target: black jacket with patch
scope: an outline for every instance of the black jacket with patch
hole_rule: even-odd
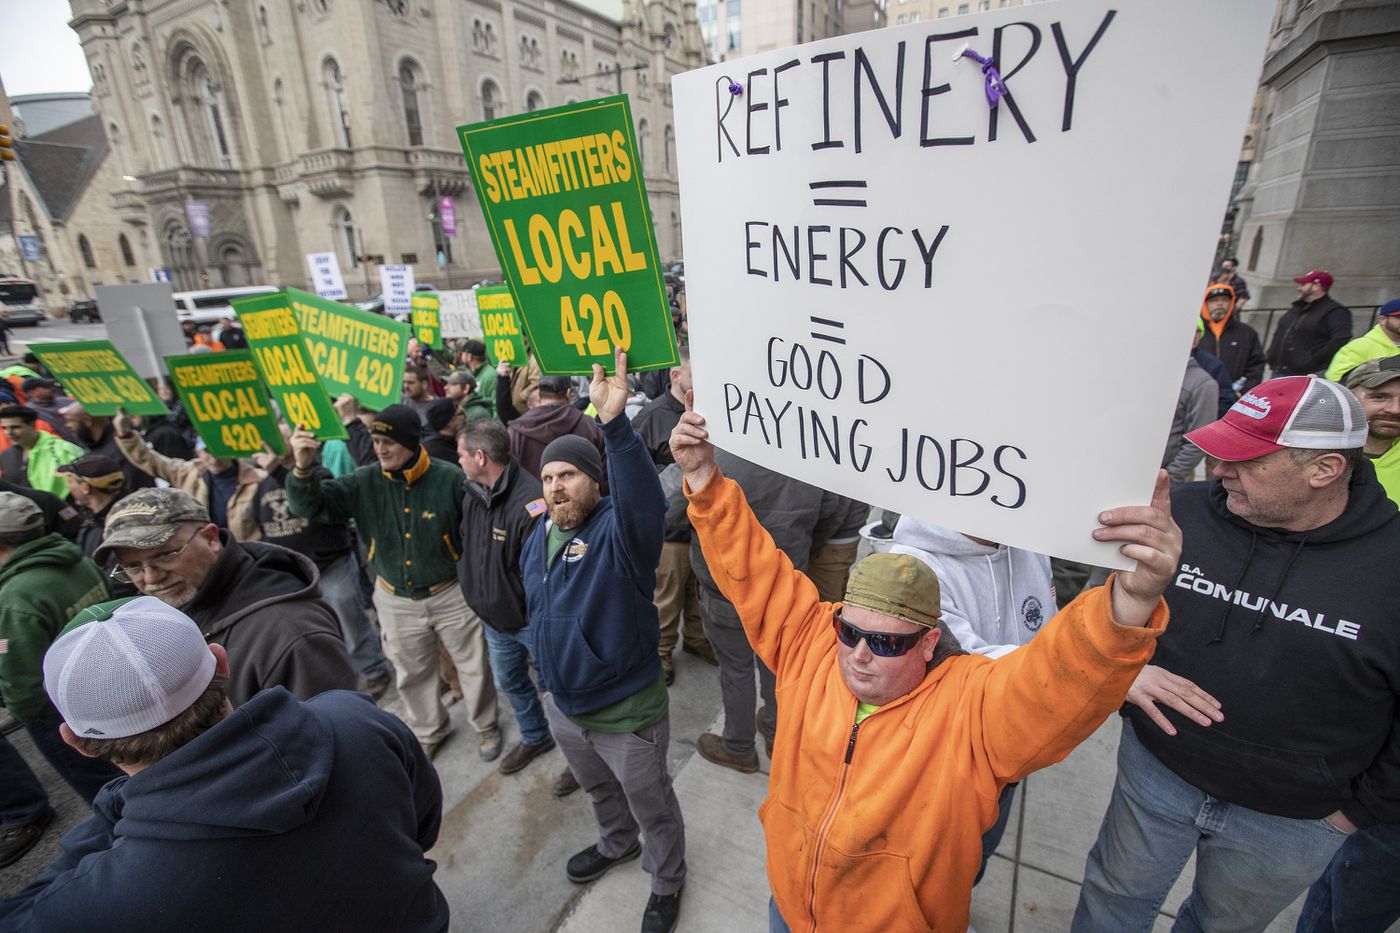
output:
[[[1208,795],[1261,812],[1297,819],[1321,818],[1339,809],[1360,828],[1379,822],[1400,822],[1400,734],[1396,717],[1400,695],[1400,578],[1393,566],[1400,549],[1400,512],[1387,498],[1368,461],[1355,469],[1346,510],[1335,521],[1303,533],[1255,526],[1229,512],[1221,482],[1187,484],[1172,489],[1172,512],[1185,537],[1181,564],[1165,595],[1171,615],[1151,662],[1192,681],[1221,702],[1224,721],[1203,727],[1158,704],[1179,733],[1169,737],[1136,706],[1127,707],[1138,738],[1172,771]]]
[[[499,631],[509,633],[520,631],[527,625],[525,593],[521,572],[521,550],[531,531],[546,512],[540,481],[511,460],[495,484],[489,489],[470,480],[465,483],[461,523],[462,557],[457,564],[458,579],[466,602],[486,624]]]

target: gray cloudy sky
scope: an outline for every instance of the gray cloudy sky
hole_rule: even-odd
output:
[[[66,0],[0,0],[0,36],[4,36],[4,50],[0,57],[0,77],[9,96],[54,92],[85,92],[91,89],[91,81],[77,36],[67,25],[72,13]]]

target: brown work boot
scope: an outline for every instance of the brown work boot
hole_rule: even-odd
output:
[[[755,773],[759,768],[759,760],[756,752],[752,752],[745,758],[728,751],[721,736],[713,733],[703,733],[697,741],[696,746],[701,756],[711,762],[744,773]]]
[[[552,735],[547,734],[541,742],[533,744],[520,743],[513,747],[502,759],[499,769],[502,774],[510,774],[518,772],[524,768],[535,758],[551,750],[556,746]]]
[[[577,791],[581,786],[570,770],[567,767],[554,781],[551,789],[554,796],[561,798],[569,795]]]

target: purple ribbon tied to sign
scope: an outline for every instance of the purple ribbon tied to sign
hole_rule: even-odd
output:
[[[982,55],[973,50],[965,43],[953,57],[955,62],[959,59],[965,57],[972,59],[981,65],[981,69],[985,79],[985,91],[988,102],[990,108],[996,108],[1001,97],[1007,93],[1003,80],[992,59]]]

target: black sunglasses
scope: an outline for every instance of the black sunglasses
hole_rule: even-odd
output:
[[[911,650],[924,636],[927,632],[900,633],[870,632],[856,627],[843,620],[840,607],[834,613],[833,624],[838,638],[843,645],[854,649],[864,638],[872,654],[881,657],[899,657]]]

